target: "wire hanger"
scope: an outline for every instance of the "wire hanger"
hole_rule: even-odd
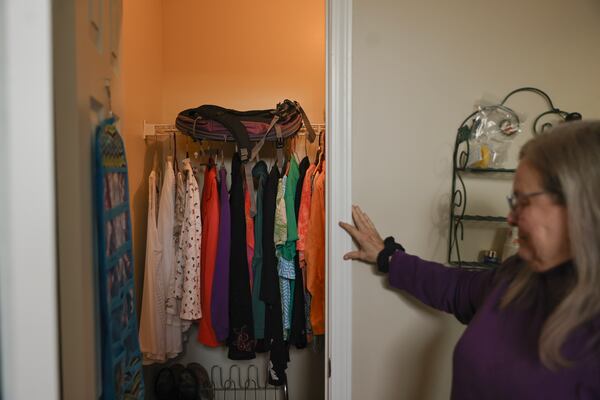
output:
[[[222,143],[220,151],[221,159],[221,168],[225,168],[224,153],[224,148],[227,142],[227,135],[224,135],[224,140]]]

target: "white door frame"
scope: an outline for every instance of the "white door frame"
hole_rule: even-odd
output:
[[[352,99],[351,95],[352,35],[352,0],[327,0],[326,54],[327,118],[326,168],[327,240],[326,245],[328,302],[327,307],[327,353],[330,359],[330,372],[326,364],[326,374],[331,373],[327,386],[327,400],[351,400],[352,394],[352,272],[349,263],[343,262],[342,257],[352,246],[351,239],[338,225],[338,220],[350,221],[352,200],[351,181],[352,174],[351,169],[351,123]]]
[[[0,4],[0,247],[0,326],[2,385],[0,397],[7,399],[59,399],[58,328],[56,274],[56,246],[52,63],[51,0],[2,0]]]

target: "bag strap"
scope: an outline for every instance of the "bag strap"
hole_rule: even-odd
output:
[[[210,105],[202,105],[197,110],[198,114],[204,118],[217,121],[227,128],[232,134],[236,140],[241,161],[244,167],[245,172],[246,186],[250,196],[251,204],[251,216],[256,216],[256,203],[254,186],[252,174],[252,167],[250,161],[253,154],[248,134],[246,129],[238,116],[233,115],[226,109],[218,106]]]
[[[296,100],[294,104],[300,113],[302,117],[305,128],[307,129],[309,142],[312,143],[316,140],[316,136],[315,132],[306,114],[300,105]]]
[[[280,117],[278,115],[274,115],[268,128],[263,136],[260,141],[256,143],[252,150],[250,161],[251,161],[257,158],[259,152],[262,148],[264,145],[267,135],[276,124]]]
[[[284,149],[284,139],[282,133],[281,128],[279,125],[275,125],[276,136],[277,138],[276,142],[276,146],[277,162],[278,162],[279,168],[283,168],[284,162],[285,161],[284,156],[283,147]]]
[[[238,117],[231,114],[227,109],[213,105],[203,105],[197,108],[198,114],[203,118],[217,121],[227,128],[233,135],[237,143],[242,163],[246,163],[250,159],[251,151],[251,147],[249,137],[246,129]]]

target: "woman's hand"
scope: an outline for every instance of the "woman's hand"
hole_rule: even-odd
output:
[[[349,252],[344,255],[344,260],[353,260],[355,259],[374,264],[377,260],[377,256],[384,247],[384,242],[368,215],[361,210],[359,206],[352,206],[352,215],[355,226],[344,222],[339,222],[340,227],[348,232],[357,245],[358,250]]]

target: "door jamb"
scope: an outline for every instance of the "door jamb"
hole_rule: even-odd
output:
[[[338,226],[338,221],[350,221],[352,196],[351,185],[352,150],[351,146],[352,98],[351,94],[352,70],[352,0],[328,0],[326,10],[326,69],[327,73],[326,80],[327,129],[326,146],[327,171],[326,176],[326,226],[327,304],[327,334],[326,352],[325,369],[327,388],[326,399],[335,400],[351,400],[352,382],[352,272],[350,266],[341,258],[352,246],[350,237]]]

